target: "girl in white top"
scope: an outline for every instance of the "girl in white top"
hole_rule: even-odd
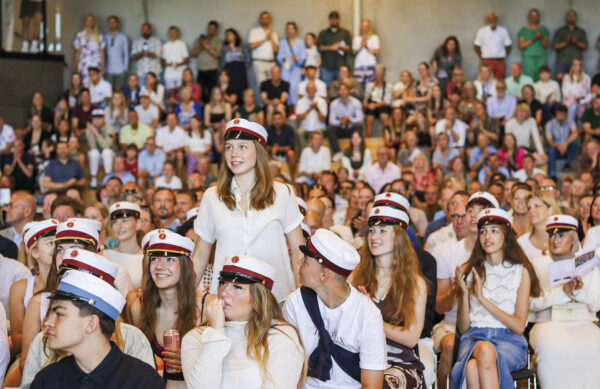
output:
[[[363,180],[365,171],[372,165],[372,158],[370,150],[366,146],[364,137],[361,130],[356,130],[352,132],[350,140],[350,146],[344,153],[342,160],[342,166],[349,170],[349,178],[355,181]]]
[[[127,103],[122,92],[118,91],[115,91],[112,96],[111,101],[108,107],[105,111],[105,119],[106,123],[112,125],[117,135],[120,131],[120,129],[124,126],[128,124],[128,110]]]
[[[205,320],[200,327],[190,332],[183,338],[181,351],[183,373],[187,386],[194,388],[216,388],[229,389],[239,388],[256,389],[301,387],[305,377],[306,369],[304,348],[296,328],[286,322],[276,298],[271,292],[276,272],[272,267],[262,260],[248,256],[234,256],[227,260],[220,273],[218,295],[206,300],[204,311]]]
[[[551,79],[551,73],[550,68],[546,66],[542,66],[540,70],[540,80],[534,84],[535,95],[539,101],[543,104],[547,104],[550,106],[561,101],[561,95],[560,86],[557,81]]]
[[[524,103],[518,105],[515,112],[515,116],[507,121],[505,128],[505,133],[512,133],[516,139],[518,147],[523,147],[531,151],[534,157],[536,166],[544,165],[548,160],[548,158],[544,151],[536,121],[531,115],[530,107]]]
[[[530,260],[537,257],[548,254],[548,235],[545,228],[547,218],[551,215],[561,213],[554,196],[550,192],[542,191],[535,191],[527,196],[527,202],[529,231],[520,236],[517,240],[521,248]]]
[[[505,389],[514,387],[510,372],[526,367],[527,360],[527,342],[523,335],[527,322],[529,297],[539,295],[539,283],[534,269],[516,241],[512,228],[512,217],[505,211],[498,208],[488,208],[480,213],[478,218],[479,238],[472,254],[467,263],[456,270],[456,279],[459,288],[457,330],[461,335],[458,360],[452,371],[453,388],[470,387],[468,388],[493,387]]]
[[[120,265],[127,270],[131,278],[133,290],[139,288],[141,284],[143,269],[143,254],[137,240],[137,231],[140,227],[140,209],[139,205],[129,202],[124,201],[115,203],[109,209],[110,220],[111,226],[119,242],[118,246],[113,249],[105,250],[102,255],[110,261]]]
[[[199,115],[194,115],[190,120],[190,128],[188,136],[186,139],[184,149],[187,160],[187,168],[188,176],[196,170],[196,165],[197,159],[203,155],[206,155],[210,152],[212,143],[212,136],[211,131],[203,126],[202,119]]]
[[[582,61],[579,59],[574,59],[568,75],[563,78],[562,82],[563,104],[568,107],[568,120],[571,122],[578,120],[581,116],[586,107],[592,100],[593,95],[591,89],[591,80],[589,76],[585,74]]]
[[[299,247],[304,242],[300,224],[303,218],[298,207],[294,191],[287,185],[280,182],[274,182],[268,167],[267,155],[264,147],[267,137],[267,132],[260,124],[241,119],[234,119],[227,124],[224,136],[225,142],[224,161],[221,165],[217,186],[209,188],[203,196],[194,228],[199,237],[194,254],[194,268],[199,280],[207,265],[213,244],[217,241],[214,257],[214,273],[220,272],[226,258],[234,255],[245,254],[259,257],[278,270],[273,294],[281,301],[296,288],[301,255]],[[211,293],[217,293],[218,281],[215,276],[210,289]],[[293,257],[291,261],[286,244],[286,237]]]
[[[485,101],[489,97],[496,95],[496,81],[492,71],[488,65],[480,65],[480,72],[477,79],[474,82],[476,90],[476,96],[478,100]]]
[[[365,85],[373,80],[375,68],[380,48],[380,44],[379,37],[373,33],[371,22],[368,18],[361,21],[360,33],[353,38],[352,47],[355,56],[354,71],[354,75],[359,82],[363,85]]]
[[[305,35],[306,59],[304,65],[305,69],[308,66],[313,66],[319,69],[321,65],[321,58],[320,54],[316,45],[316,37],[314,33],[310,32]]]
[[[600,358],[600,329],[594,323],[597,313],[600,309],[600,271],[596,265],[591,272],[563,284],[551,287],[548,266],[556,261],[569,260],[582,254],[577,233],[578,221],[574,218],[563,214],[549,217],[547,225],[549,236],[549,255],[537,257],[532,261],[540,281],[542,292],[541,296],[530,299],[530,321],[536,322],[530,333],[530,343],[536,354],[536,371],[542,387],[546,389],[571,388],[595,389],[600,381],[600,371],[597,367],[597,362]],[[594,257],[594,252],[589,252],[588,256]]]
[[[152,103],[158,108],[159,112],[159,117],[164,111],[164,105],[165,89],[163,85],[159,83],[157,75],[153,72],[146,73],[145,85],[141,88],[140,95],[145,94],[149,96]]]

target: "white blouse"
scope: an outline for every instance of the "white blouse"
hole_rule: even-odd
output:
[[[568,106],[575,102],[575,99],[582,99],[578,102],[581,104],[587,104],[591,102],[593,95],[591,91],[591,81],[590,77],[586,74],[584,74],[583,79],[579,82],[576,81],[576,77],[572,82],[569,76],[570,75],[566,74],[563,79],[562,83],[563,103]]]
[[[269,355],[266,368],[269,376],[265,376],[262,369],[256,360],[249,358],[246,351],[247,343],[247,337],[245,330],[247,322],[226,322],[224,329],[216,330],[211,327],[200,327],[187,333],[182,340],[181,356],[183,373],[186,384],[191,388],[211,388],[231,389],[244,388],[249,389],[272,388],[296,388],[300,379],[304,360],[304,353],[295,330],[290,325],[282,325],[270,329],[268,337]]]
[[[185,144],[190,150],[192,152],[203,152],[201,153],[209,152],[212,144],[212,137],[211,132],[212,131],[205,129],[203,138],[193,133],[186,137]]]
[[[234,178],[230,189],[236,198],[236,208],[231,210],[220,200],[215,187],[209,188],[205,193],[199,206],[199,215],[194,222],[194,229],[198,236],[206,242],[211,244],[217,241],[214,259],[214,274],[219,274],[227,257],[238,255],[252,255],[265,261],[275,268],[277,272],[274,282],[273,294],[280,301],[296,288],[285,236],[299,226],[303,218],[300,212],[293,189],[285,183],[273,182],[276,195],[275,203],[271,206],[262,210],[249,209],[245,217],[240,205],[241,199],[241,192]],[[213,277],[210,292],[216,294],[218,287],[218,277]]]
[[[534,258],[544,255],[544,253],[540,250],[534,246],[530,239],[531,235],[529,231],[519,237],[516,242],[521,246],[521,248],[524,252],[530,261]]]
[[[156,88],[156,91],[149,91],[144,85],[141,89],[140,94],[148,94],[152,103],[157,106],[160,110],[164,110],[164,99],[165,89],[163,85],[162,84],[158,84]]]
[[[536,121],[531,117],[521,123],[519,123],[516,118],[512,118],[506,122],[506,133],[511,133],[515,136],[517,145],[524,148],[532,149],[532,145],[531,141],[533,138],[533,145],[535,146],[535,150],[539,153],[544,154],[544,151]]]
[[[362,38],[360,35],[356,35],[353,39],[352,48],[356,53],[354,66],[356,70],[361,67],[374,67],[377,63],[377,57],[368,50],[376,50],[380,48],[380,41],[377,35],[372,35],[367,38],[366,43],[366,47],[361,48]]]

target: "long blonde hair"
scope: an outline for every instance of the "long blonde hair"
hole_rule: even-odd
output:
[[[362,35],[362,24],[366,22],[368,23],[369,27],[367,33],[367,38],[369,38],[373,35],[374,35],[372,24],[370,19],[366,18],[365,18],[361,20],[361,37]]]
[[[85,20],[86,22],[88,18],[91,18],[94,22],[94,26],[92,30],[91,31],[98,45],[101,41],[100,33],[99,35],[98,25],[96,20],[94,16],[90,14],[87,14],[84,20],[84,31],[86,31],[86,36],[87,34],[87,28],[85,25]]]
[[[569,70],[569,79],[571,83],[575,82],[579,83],[583,81],[585,74],[583,65],[582,61],[578,59],[574,59],[573,62],[578,61],[580,64],[580,70],[577,74],[573,71],[573,67],[572,64]],[[576,81],[574,80],[574,76],[576,76]]]
[[[122,118],[126,117],[126,112],[128,108],[125,98],[122,92],[121,91],[117,91],[113,93],[113,99],[115,95],[120,95],[121,99],[121,102],[119,106],[115,106],[112,99],[111,100],[109,106],[109,114],[111,118],[115,118],[114,113],[115,109],[118,109],[118,113],[119,112],[117,117]]]
[[[416,253],[405,230],[400,225],[393,225],[394,238],[393,257],[392,267],[390,271],[392,280],[390,288],[385,298],[382,314],[384,318],[407,328],[416,320],[415,308],[419,287],[418,278],[424,279],[421,275],[419,268],[419,261]],[[367,243],[368,235],[366,233],[361,251],[361,261],[352,274],[352,283],[355,287],[364,286],[369,294],[373,296],[377,293],[378,287],[376,258],[372,255]]]
[[[539,199],[546,207],[551,208],[551,215],[561,214],[560,208],[554,196],[551,192],[538,190],[530,193],[527,197],[527,204],[533,198]],[[534,233],[535,226],[528,221],[529,228],[528,231],[532,236]]]
[[[255,182],[250,194],[250,206],[256,210],[263,210],[274,204],[276,195],[273,182],[273,178],[268,166],[268,158],[264,148],[258,141],[253,140],[256,151]],[[231,186],[233,175],[226,162],[222,161],[220,169],[217,184],[217,193],[220,199],[230,210],[234,210],[236,206],[235,196],[231,191]]]

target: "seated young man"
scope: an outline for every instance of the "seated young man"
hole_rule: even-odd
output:
[[[72,354],[57,362],[49,365],[38,373],[31,384],[31,388],[109,387],[114,388],[164,388],[165,384],[154,368],[143,361],[125,354],[109,339],[115,330],[115,323],[125,303],[125,298],[108,283],[90,274],[75,270],[70,270],[65,274],[51,300],[50,312],[45,323],[47,330],[47,345],[50,349]]]

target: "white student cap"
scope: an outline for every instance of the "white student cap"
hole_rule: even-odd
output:
[[[307,205],[305,201],[300,197],[296,196],[296,198],[300,211],[303,216],[306,216],[307,210]]]
[[[268,134],[264,127],[258,123],[249,121],[245,119],[238,118],[231,120],[226,124],[226,128],[224,136],[224,140],[233,139],[244,139],[257,140],[264,146],[267,140]]]
[[[397,224],[401,226],[406,229],[408,225],[410,220],[408,215],[403,211],[399,209],[394,208],[390,206],[379,206],[372,208],[369,214],[368,223],[369,225],[390,224]]]
[[[92,111],[92,117],[104,117],[105,115],[105,114],[104,110],[100,108],[97,108]]]
[[[56,243],[60,243],[66,241],[76,243],[83,243],[91,245],[96,250],[98,249],[99,241],[99,229],[97,228],[100,223],[89,219],[75,218],[71,218],[59,224],[56,231],[56,235],[54,241]]]
[[[146,251],[150,255],[159,256],[180,255],[184,255],[191,259],[194,249],[194,244],[192,240],[176,233],[167,233],[163,231],[151,236]]]
[[[546,224],[546,231],[552,231],[555,233],[562,230],[578,230],[578,223],[577,219],[571,216],[567,215],[553,215],[548,218]]]
[[[488,192],[474,192],[470,197],[467,204],[467,207],[473,203],[478,203],[483,205],[487,207],[500,208],[499,204],[497,200],[493,195]]]
[[[24,236],[24,241],[28,250],[40,237],[53,236],[56,234],[56,230],[59,223],[56,219],[48,219],[41,221],[28,223],[28,227]]]
[[[246,283],[258,283],[266,287],[267,289],[272,290],[276,274],[276,270],[271,265],[260,259],[252,256],[240,255],[227,258],[220,274],[220,280],[225,280],[233,282]]]
[[[307,240],[311,237],[312,233],[310,227],[304,223],[301,223],[301,227],[304,238]]]
[[[376,195],[374,199],[373,207],[386,206],[394,207],[403,211],[407,213],[410,209],[410,203],[405,197],[400,194],[392,192],[387,192]]]
[[[327,229],[320,228],[311,236],[306,245],[301,245],[300,248],[303,253],[314,258],[325,267],[343,276],[348,276],[360,262],[360,256],[354,247],[345,241],[333,232]]]
[[[195,207],[186,212],[186,221],[197,218],[197,217],[199,213],[199,207]]]
[[[93,275],[76,270],[70,270],[65,273],[52,297],[66,297],[86,302],[111,318],[116,321],[122,310],[126,301],[118,290]]]
[[[60,266],[60,272],[63,273],[63,272],[71,269],[80,270],[91,274],[99,278],[112,285],[113,285],[118,272],[118,268],[105,258],[98,254],[82,249],[67,249],[64,254],[62,263]]]
[[[161,233],[167,233],[165,234],[173,233],[172,231],[165,229],[157,229],[149,231],[147,234],[146,233],[142,239],[141,243],[141,247],[143,252],[146,253],[149,243],[150,243],[150,239],[153,235]]]
[[[479,213],[478,218],[477,224],[479,229],[482,225],[496,224],[503,224],[512,229],[513,220],[509,213],[500,208],[488,208],[483,210]]]
[[[139,218],[140,213],[141,209],[139,205],[131,202],[123,201],[119,201],[121,202],[117,202],[110,206],[109,211],[109,215],[110,219],[122,218],[127,217],[133,216]]]

